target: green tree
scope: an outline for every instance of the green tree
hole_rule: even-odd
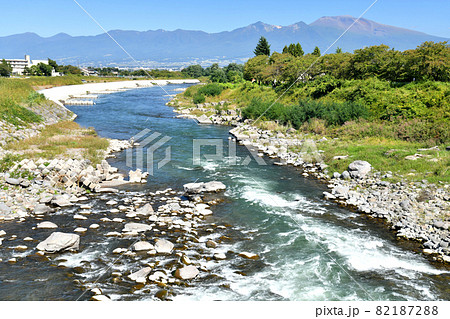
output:
[[[294,44],[293,43],[288,46],[285,46],[283,49],[282,53],[286,54],[287,53],[292,55],[295,57],[299,57],[304,55],[304,52],[300,43]]]
[[[204,75],[204,70],[202,66],[200,65],[191,65],[186,68],[182,69],[181,72],[185,75],[194,78],[198,78]]]
[[[263,78],[263,73],[268,64],[269,57],[264,55],[259,55],[248,60],[246,64],[244,66],[244,79],[248,81],[251,81],[256,80],[257,82],[261,82]]]
[[[48,58],[48,65],[49,65],[57,72],[61,71],[59,69],[58,63],[57,65],[56,61],[52,60],[53,59]]]
[[[266,38],[262,36],[261,36],[257,45],[254,51],[255,56],[263,55],[270,56],[270,46]]]
[[[420,45],[414,50],[408,52],[408,66],[410,77],[419,80],[450,81],[450,45],[446,42],[448,41],[435,43],[431,41],[425,42]]]
[[[12,68],[9,63],[7,63],[5,59],[3,59],[0,64],[0,76],[7,77],[9,77],[10,76],[12,72]]]
[[[313,50],[312,55],[314,55],[320,57],[321,55],[320,49],[319,49],[317,45],[314,49],[314,52]]]
[[[220,68],[218,63],[214,63],[209,67],[207,67],[204,71],[204,75],[206,76],[210,76],[211,74],[219,69],[220,69]]]
[[[386,45],[378,45],[356,50],[354,52],[351,63],[352,65],[351,76],[355,79],[362,79],[367,77],[378,76],[380,75],[380,72],[386,62],[386,55],[390,48]]]
[[[210,77],[211,82],[222,83],[226,83],[227,81],[227,76],[225,72],[222,68],[218,68],[220,69],[215,69],[215,70],[211,72]]]
[[[80,69],[78,67],[71,65],[59,65],[57,69],[57,72],[60,72],[64,74],[70,74],[79,75],[82,73]]]
[[[294,56],[299,57],[304,55],[304,52],[301,45],[299,44],[301,43],[297,43],[295,46],[295,52]]]
[[[342,53],[342,49],[339,47],[337,47],[335,53],[337,54]]]

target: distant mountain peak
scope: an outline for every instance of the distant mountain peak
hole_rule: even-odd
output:
[[[342,15],[340,16],[324,16],[311,23],[310,26],[317,27],[335,28],[336,29],[344,30],[351,26],[353,27],[348,31],[353,33],[368,34],[372,34],[377,36],[381,36],[386,34],[403,32],[401,33],[408,33],[425,34],[420,32],[379,23],[368,19],[362,18],[358,19],[350,15]]]

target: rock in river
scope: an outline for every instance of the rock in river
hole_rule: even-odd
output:
[[[129,275],[128,278],[138,283],[145,283],[147,279],[147,277],[150,273],[152,270],[152,268],[150,267],[146,267],[142,269]]]
[[[44,204],[37,204],[34,209],[34,214],[39,215],[41,215],[49,212],[52,210],[49,207]]]
[[[52,253],[63,251],[75,251],[79,249],[80,237],[79,235],[75,234],[56,232],[54,232],[46,239],[37,245],[36,249],[47,252]]]
[[[146,251],[154,249],[154,246],[148,242],[144,241],[138,241],[140,242],[136,242],[133,246],[133,250],[136,251]]]
[[[60,207],[70,206],[73,205],[69,200],[62,196],[55,196],[57,197],[52,200],[52,204],[56,205]]]
[[[157,239],[156,242],[155,246],[155,250],[159,253],[171,253],[174,247],[174,246],[171,242],[164,239]]]
[[[199,273],[199,271],[196,266],[188,265],[190,266],[185,266],[176,270],[174,275],[177,278],[186,280],[195,278]]]
[[[152,214],[154,211],[152,207],[148,202],[147,204],[140,208],[136,210],[136,214],[139,215],[144,215],[144,216]]]
[[[127,223],[124,228],[123,231],[124,232],[143,232],[151,230],[153,228],[149,225],[138,223]]]
[[[227,189],[226,188],[226,187],[222,182],[214,181],[210,181],[212,182],[202,183],[204,182],[196,183],[190,183],[183,185],[184,189],[186,193],[196,194],[204,192],[216,192]]]
[[[48,221],[46,221],[39,223],[37,226],[38,229],[54,229],[59,227],[57,225],[53,223]]]
[[[242,252],[238,254],[238,256],[248,259],[252,259],[254,260],[259,259],[259,256],[256,254],[248,252]]]

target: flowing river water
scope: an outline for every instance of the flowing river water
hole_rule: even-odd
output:
[[[177,300],[446,300],[450,299],[449,270],[417,253],[417,244],[398,240],[381,221],[342,208],[321,198],[326,186],[314,180],[303,178],[296,168],[273,165],[273,160],[264,157],[265,165],[259,165],[243,146],[237,146],[237,164],[241,163],[248,155],[251,160],[247,165],[235,165],[228,149],[228,127],[198,124],[192,120],[175,118],[173,110],[164,104],[171,98],[158,87],[133,90],[102,96],[94,106],[70,106],[78,116],[76,121],[83,126],[94,127],[101,137],[128,139],[145,129],[151,130],[146,134],[157,133],[172,138],[154,152],[154,164],[167,157],[166,149],[170,145],[170,161],[159,169],[155,166],[147,184],[131,187],[119,194],[94,196],[90,203],[95,214],[107,217],[106,201],[113,198],[119,201],[124,198],[168,188],[181,192],[185,183],[216,180],[223,182],[227,187],[220,203],[212,207],[214,223],[224,225],[223,232],[214,232],[200,239],[232,238],[219,244],[218,250],[225,253],[246,251],[257,253],[261,259],[248,261],[235,257],[219,262],[212,260],[204,262],[213,275],[200,278],[186,287],[178,287],[170,299]],[[81,236],[82,245],[79,253],[65,253],[49,259],[37,256],[31,251],[20,252],[1,248],[0,256],[4,261],[0,263],[0,300],[77,300],[83,293],[80,283],[90,283],[106,291],[111,298],[117,300],[150,300],[156,298],[143,288],[115,284],[99,275],[109,266],[118,271],[126,271],[133,266],[125,260],[115,261],[116,257],[109,252],[126,239],[114,239],[89,232]],[[193,139],[211,139],[223,145],[224,159],[193,163]],[[21,223],[2,223],[0,228],[18,236],[14,244],[4,241],[5,247],[18,245],[22,237],[31,236],[36,240],[44,240],[50,232],[40,234],[32,231],[37,222],[31,219]],[[69,230],[81,225],[71,217],[77,208],[68,208],[54,213],[47,219]],[[125,150],[109,162],[123,172],[128,172]],[[164,87],[171,95],[187,85],[169,85]],[[215,148],[206,146],[201,148],[202,154],[213,154]],[[11,256],[21,257],[15,265],[4,262]],[[79,299],[90,299],[85,295]]]

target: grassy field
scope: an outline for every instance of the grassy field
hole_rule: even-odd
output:
[[[40,158],[51,159],[68,155],[73,158],[84,158],[88,159],[94,164],[100,163],[103,158],[103,153],[107,148],[109,144],[108,140],[97,136],[96,132],[92,129],[86,129],[81,127],[75,122],[66,121],[51,125],[43,129],[40,134],[34,137],[23,140],[10,143],[5,146],[6,150],[15,151],[25,157],[30,158]]]
[[[403,177],[411,181],[420,181],[425,179],[433,183],[441,181],[446,183],[450,183],[450,152],[445,150],[445,145],[440,146],[439,151],[435,150],[423,151],[419,152],[418,149],[423,148],[423,144],[404,141],[384,139],[385,138],[366,138],[359,140],[330,140],[318,144],[318,148],[324,151],[324,161],[330,166],[329,171],[332,173],[336,171],[340,173],[347,169],[348,165],[355,160],[364,160],[369,162],[373,166],[375,170],[385,173],[391,171],[393,176],[389,181],[400,181]],[[415,160],[410,160],[404,158],[415,154],[422,154]],[[349,157],[345,159],[332,159],[336,156],[345,156]]]

